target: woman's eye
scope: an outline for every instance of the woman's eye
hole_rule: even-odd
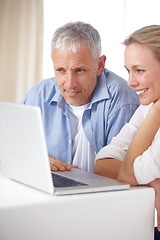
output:
[[[126,71],[129,73],[130,72],[128,68],[125,66]]]
[[[137,68],[136,72],[140,73],[145,71],[142,69],[138,69]]]

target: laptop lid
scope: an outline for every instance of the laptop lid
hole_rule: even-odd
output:
[[[12,103],[0,102],[0,155],[0,159],[2,167],[2,170],[6,176],[12,179],[49,193],[53,193],[53,186],[51,177],[50,168],[46,145],[41,117],[41,112],[39,107],[36,107]]]
[[[0,143],[0,159],[2,166],[2,170],[6,176],[12,179],[48,193],[52,194],[54,193],[58,195],[92,192],[118,190],[128,189],[130,185],[107,178],[95,175],[81,170],[73,169],[69,171],[55,173],[84,183],[82,186],[66,187],[54,187],[50,169],[50,167],[47,149],[42,121],[40,108],[35,106],[30,106],[12,103],[0,102]]]

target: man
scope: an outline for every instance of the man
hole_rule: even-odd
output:
[[[106,69],[104,70],[106,58],[103,54],[101,57],[101,40],[98,32],[91,25],[80,22],[76,22],[67,24],[61,27],[54,33],[51,44],[51,54],[55,73],[55,77],[42,81],[29,90],[22,102],[23,104],[36,105],[41,108],[46,140],[50,162],[51,170],[56,172],[57,170],[64,171],[76,167],[90,172],[94,172],[94,163],[95,155],[101,148],[110,143],[111,139],[117,134],[125,123],[129,121],[134,112],[139,105],[138,98],[132,89],[128,87],[127,82],[118,76]]]

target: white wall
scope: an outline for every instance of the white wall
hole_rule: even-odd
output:
[[[160,5],[160,0],[99,0],[95,1],[91,0],[82,0],[78,1],[74,0],[44,0],[44,49],[43,72],[43,78],[54,76],[54,73],[52,63],[50,56],[50,42],[55,29],[66,23],[72,21],[83,21],[92,24],[99,32],[101,36],[103,53],[107,56],[106,67],[115,72],[121,76],[127,79],[127,74],[124,68],[123,56],[124,48],[121,43],[124,39],[124,38],[135,30],[146,25],[155,24],[160,24],[160,17],[159,13]]]

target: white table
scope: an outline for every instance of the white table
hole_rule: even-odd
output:
[[[153,240],[154,218],[154,192],[153,188],[141,187],[132,188],[129,190],[98,193],[72,195],[68,196],[53,196],[34,189],[21,184],[6,178],[0,172],[0,240],[84,240],[144,240]]]

